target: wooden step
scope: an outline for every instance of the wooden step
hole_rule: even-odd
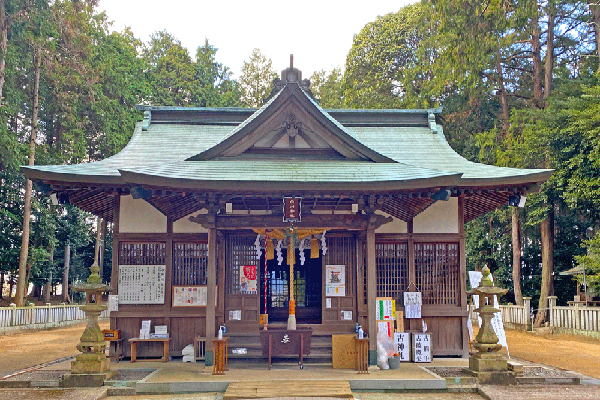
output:
[[[315,380],[303,380],[293,381],[279,380],[277,381],[251,381],[231,382],[223,396],[223,400],[241,399],[245,399],[293,397],[323,397],[353,399],[349,381]]]

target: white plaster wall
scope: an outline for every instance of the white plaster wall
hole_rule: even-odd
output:
[[[173,233],[207,233],[208,229],[205,228],[200,224],[189,221],[189,216],[196,216],[202,214],[207,214],[207,209],[203,209],[198,212],[193,213],[173,222]]]
[[[459,233],[458,214],[458,198],[452,197],[447,201],[438,201],[433,204],[422,213],[416,216],[413,221],[413,229],[414,233]]]
[[[399,219],[392,217],[393,221],[389,223],[383,225],[374,231],[376,233],[407,233],[407,223]],[[375,213],[388,217],[391,215],[376,209]]]
[[[119,232],[124,233],[166,233],[167,229],[167,219],[165,215],[161,213],[155,208],[143,199],[134,199],[130,196],[121,196],[120,203]]]

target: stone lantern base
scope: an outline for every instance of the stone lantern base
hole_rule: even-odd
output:
[[[75,360],[71,362],[71,374],[67,374],[62,377],[60,384],[61,387],[99,387],[104,385],[104,381],[113,377],[117,373],[110,370],[110,360],[104,353],[82,353],[77,356]]]
[[[469,367],[468,371],[482,384],[516,384],[516,376],[514,372],[508,370],[508,364],[506,358],[496,352],[491,352],[485,353],[479,352],[469,357]]]

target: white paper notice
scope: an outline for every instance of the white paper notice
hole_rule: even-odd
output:
[[[108,312],[118,312],[118,295],[109,295],[108,298]]]
[[[421,315],[422,297],[421,292],[404,292],[404,300],[405,314],[405,318],[416,318],[420,319]]]
[[[326,296],[345,296],[345,265],[326,265]]]

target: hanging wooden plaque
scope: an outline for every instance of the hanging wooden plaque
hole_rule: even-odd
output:
[[[283,222],[301,222],[301,197],[284,197],[283,201],[284,205],[284,213]]]

